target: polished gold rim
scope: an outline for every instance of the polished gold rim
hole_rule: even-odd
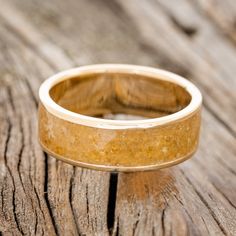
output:
[[[43,150],[51,156],[61,161],[65,162],[69,164],[83,168],[96,170],[100,171],[115,172],[125,172],[129,173],[130,172],[147,171],[151,171],[165,168],[174,166],[187,160],[192,157],[192,156],[196,151],[197,150],[193,150],[192,152],[185,156],[180,158],[173,161],[167,162],[161,164],[142,166],[132,166],[128,167],[116,166],[100,165],[87,163],[78,161],[71,160],[70,158],[61,156],[55,153],[54,153],[45,147],[39,139],[39,142]]]

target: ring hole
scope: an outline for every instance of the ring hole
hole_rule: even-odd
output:
[[[50,90],[50,96],[57,104],[68,110],[79,114],[107,119],[130,120],[137,120],[160,117],[172,114],[181,110],[189,104],[191,100],[191,95],[181,86],[171,82],[160,79],[150,77],[136,74],[120,73],[93,73],[70,78],[69,78],[53,86]]]

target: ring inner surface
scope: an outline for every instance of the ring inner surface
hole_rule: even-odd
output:
[[[70,111],[89,116],[110,119],[130,120],[162,117],[179,111],[186,107],[191,102],[191,95],[182,87],[174,83],[151,77],[136,74],[114,73],[95,73],[93,74],[85,75],[69,78],[53,86],[49,92],[51,97],[57,104]]]

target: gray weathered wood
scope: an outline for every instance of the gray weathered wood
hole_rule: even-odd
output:
[[[71,0],[65,1],[50,1],[14,0],[6,1],[0,0],[0,19],[0,49],[0,216],[0,232],[4,235],[84,235],[236,235],[236,158],[236,113],[235,109],[236,93],[236,62],[234,18],[236,11],[236,5],[233,0],[221,1],[188,1],[184,0],[172,1],[157,0],[143,1],[100,1]],[[204,101],[202,135],[199,150],[194,158],[176,167],[155,172],[111,175],[107,173],[92,171],[73,167],[49,157],[43,153],[37,141],[37,91],[41,82],[56,71],[84,64],[99,63],[103,62],[116,62],[142,64],[156,66],[171,70],[188,77],[199,86],[204,96]]]

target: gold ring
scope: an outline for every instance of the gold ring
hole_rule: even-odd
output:
[[[198,145],[201,115],[200,117],[202,98],[201,94],[197,87],[187,80],[180,76],[170,72],[149,67],[117,64],[100,64],[80,67],[61,72],[44,81],[39,90],[40,103],[39,108],[39,141],[44,150],[51,155],[70,164],[93,169],[111,171],[129,171],[152,170],[171,166],[190,158],[196,150]]]

